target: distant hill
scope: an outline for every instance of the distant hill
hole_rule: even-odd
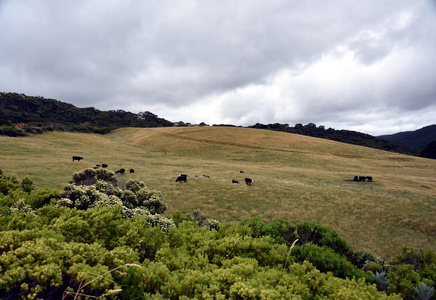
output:
[[[403,146],[383,138],[371,136],[371,135],[359,132],[347,130],[338,130],[330,128],[326,129],[322,126],[317,126],[312,123],[306,125],[296,124],[295,127],[291,127],[287,124],[280,124],[278,123],[265,125],[258,123],[256,125],[250,126],[251,128],[264,129],[300,134],[304,135],[332,140],[355,145],[364,146],[377,149],[394,152],[411,155],[419,155],[420,150],[409,146]]]
[[[6,93],[0,92],[0,124],[3,134],[14,135],[14,133],[21,135],[26,132],[38,133],[42,130],[59,130],[80,131],[101,133],[105,133],[117,128],[126,127],[169,127],[174,124],[148,111],[137,114],[120,110],[101,111],[92,107],[82,108],[78,108],[73,105],[53,99],[47,99],[42,97],[28,96],[23,94],[13,93]],[[19,131],[13,131],[18,127]]]
[[[378,138],[382,138],[386,140],[390,141],[399,145],[416,148],[422,150],[431,142],[436,140],[436,125],[430,125],[414,131],[401,132],[399,133],[388,135],[379,136]]]
[[[29,133],[40,133],[53,130],[62,131],[88,132],[105,134],[117,128],[128,127],[171,127],[175,124],[148,111],[137,114],[121,110],[102,111],[92,107],[78,108],[73,105],[53,99],[47,99],[43,97],[30,96],[16,93],[0,93],[0,134],[12,136],[23,136]],[[379,137],[375,137],[368,134],[346,130],[325,129],[324,126],[317,126],[312,123],[306,125],[296,124],[294,128],[286,124],[277,123],[265,125],[257,123],[249,128],[265,129],[299,134],[326,139],[388,151],[418,156],[426,144],[421,147],[408,146]],[[189,123],[180,122],[176,126],[188,126]],[[234,125],[221,124],[215,126],[224,126],[233,127]],[[436,135],[436,130],[432,133]]]

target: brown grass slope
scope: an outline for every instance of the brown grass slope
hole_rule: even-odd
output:
[[[225,127],[178,127],[174,128],[120,129],[106,135],[53,132],[21,138],[0,137],[0,169],[7,174],[15,174],[20,178],[27,175],[40,187],[61,189],[71,178],[71,173],[106,162],[111,170],[135,168],[135,174],[125,174],[126,179],[133,178],[146,182],[149,188],[162,191],[165,202],[169,204],[168,215],[179,210],[187,213],[198,207],[207,216],[222,220],[238,220],[259,215],[266,220],[280,218],[295,222],[307,221],[319,223],[334,229],[356,248],[369,248],[388,258],[399,252],[402,245],[408,245],[417,248],[436,249],[436,221],[435,216],[436,194],[436,161],[304,136],[256,129]],[[363,183],[350,181],[355,175],[372,176],[375,182]],[[189,174],[188,183],[176,183],[175,179],[179,173]],[[244,185],[244,177],[255,179],[251,187]],[[85,160],[72,162],[71,155],[83,156]],[[238,180],[240,184],[231,184],[232,179]]]

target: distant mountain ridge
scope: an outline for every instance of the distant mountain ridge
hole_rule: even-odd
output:
[[[436,141],[436,125],[430,125],[414,131],[399,132],[394,134],[378,136],[378,138],[381,138],[397,144],[409,147],[417,148],[422,150],[433,141]]]
[[[121,110],[101,111],[92,107],[82,108],[78,108],[71,104],[55,100],[15,93],[6,93],[0,92],[0,126],[2,126],[3,134],[13,135],[16,128],[21,132],[28,130],[32,133],[39,133],[38,130],[64,130],[105,133],[117,128],[124,127],[166,127],[173,126],[174,123],[159,117],[151,112],[141,112],[137,114]]]

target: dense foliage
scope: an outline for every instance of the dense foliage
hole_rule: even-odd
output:
[[[401,132],[399,133],[388,135],[381,136],[379,137],[397,144],[414,148],[423,149],[432,141],[436,140],[436,124],[434,125],[430,125],[414,131]]]
[[[431,142],[421,151],[420,156],[427,158],[429,158],[436,159],[436,140],[435,140]]]
[[[15,136],[26,135],[26,133],[40,133],[46,131],[56,130],[101,133],[106,133],[114,129],[122,127],[160,127],[173,126],[173,123],[157,116],[149,111],[136,114],[121,110],[101,111],[92,107],[84,108],[79,108],[67,103],[52,99],[46,99],[42,97],[27,96],[23,94],[13,93],[4,93],[0,92],[0,134]]]
[[[317,126],[312,123],[306,125],[298,124],[291,128],[288,124],[281,124],[277,123],[273,124],[262,124],[258,123],[250,127],[252,128],[265,129],[305,135],[320,138],[328,139],[340,142],[363,146],[387,151],[391,151],[411,155],[418,155],[420,151],[419,149],[405,146],[401,146],[390,141],[363,133],[347,130],[336,130],[331,128],[325,129],[324,126]]]
[[[277,220],[267,223],[258,218],[254,218],[231,224],[208,219],[197,210],[188,215],[177,212],[171,219],[162,215],[166,207],[159,192],[149,190],[144,183],[134,180],[128,181],[108,170],[89,169],[73,174],[72,180],[61,192],[36,188],[30,178],[26,177],[20,181],[14,176],[0,175],[0,299],[99,299],[402,299],[431,299],[436,279],[436,252],[405,249],[388,265],[369,249],[354,250],[331,229],[317,224],[307,223],[292,224],[286,220]]]

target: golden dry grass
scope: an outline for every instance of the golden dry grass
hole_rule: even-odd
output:
[[[295,222],[305,221],[316,222],[331,227],[356,248],[366,247],[389,257],[399,252],[402,245],[406,244],[417,248],[436,249],[436,222],[434,216],[434,209],[436,202],[436,161],[298,135],[256,129],[225,127],[178,127],[145,129],[131,128],[119,129],[107,135],[53,132],[22,138],[0,137],[0,169],[7,174],[15,174],[20,178],[29,175],[39,187],[61,189],[71,178],[71,173],[106,162],[111,170],[135,168],[135,174],[126,174],[126,178],[134,178],[145,182],[149,188],[162,191],[165,202],[169,204],[168,215],[179,210],[187,213],[198,207],[207,216],[222,220],[238,220],[259,215],[266,220],[280,218]],[[349,181],[356,175],[373,176],[375,182],[365,183]],[[180,173],[189,174],[188,183],[175,183],[175,178]],[[243,183],[245,176],[255,179],[250,188]],[[85,159],[79,162],[72,162],[71,155],[82,155]],[[232,179],[238,180],[241,184],[231,184]]]

